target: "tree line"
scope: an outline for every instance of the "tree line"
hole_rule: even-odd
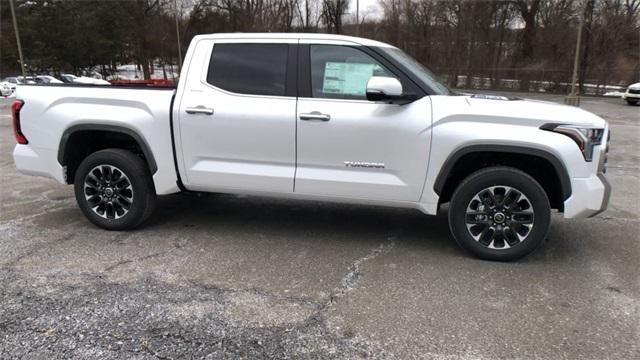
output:
[[[459,0],[445,1],[383,0],[384,16],[380,23],[367,33],[397,45],[431,68],[438,74],[445,75],[450,86],[499,88],[516,87],[522,90],[543,89],[547,91],[566,91],[571,79],[579,22],[583,20],[579,75],[580,90],[584,90],[585,83],[602,87],[607,84],[620,85],[640,81],[640,0],[517,0],[503,1]]]
[[[433,71],[452,87],[539,90],[565,92],[571,79],[579,23],[583,22],[579,74],[581,91],[594,84],[600,93],[606,90],[605,85],[623,85],[640,80],[640,0],[379,0],[380,11],[372,13],[363,8],[357,19],[349,0],[118,0],[108,1],[14,0],[26,67],[33,73],[79,72],[93,67],[104,74],[112,73],[117,64],[134,63],[139,66],[144,77],[148,79],[157,64],[178,64],[178,45],[183,55],[193,35],[204,33],[237,32],[321,32],[355,35],[381,40],[400,47]],[[20,73],[16,42],[8,2],[3,0],[0,4],[0,76]],[[176,22],[181,36],[177,41]]]

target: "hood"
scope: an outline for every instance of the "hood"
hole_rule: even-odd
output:
[[[640,82],[636,83],[635,83],[628,86],[628,89],[636,90],[640,90]]]
[[[552,123],[576,125],[582,125],[588,127],[604,128],[606,124],[605,120],[594,114],[577,107],[543,101],[500,96],[473,95],[469,96],[459,97],[464,99],[467,104],[470,115],[489,116],[494,119],[501,119],[506,122],[514,123],[521,122],[527,122],[527,125],[541,125],[547,123]]]

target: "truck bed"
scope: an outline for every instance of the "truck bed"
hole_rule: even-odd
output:
[[[25,101],[20,113],[22,131],[29,143],[17,146],[14,152],[17,167],[23,172],[52,177],[59,181],[65,181],[65,172],[58,158],[58,152],[65,138],[65,133],[73,129],[119,128],[137,134],[145,134],[140,136],[154,157],[157,168],[153,175],[158,194],[176,192],[176,177],[171,136],[170,111],[174,91],[172,87],[123,86],[79,85],[19,85],[16,92],[16,99]]]

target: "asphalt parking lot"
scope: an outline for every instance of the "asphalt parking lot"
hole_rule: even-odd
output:
[[[461,251],[449,237],[445,212],[432,218],[410,210],[222,195],[203,197],[176,195],[162,198],[157,212],[146,226],[133,232],[108,232],[91,225],[76,206],[72,187],[16,173],[11,155],[14,143],[7,99],[0,102],[0,358],[236,358],[404,358],[451,359],[539,358],[556,359],[640,359],[640,107],[627,106],[621,99],[584,98],[581,106],[609,120],[612,130],[609,178],[614,187],[609,210],[593,219],[566,220],[554,213],[549,237],[541,249],[517,263],[496,263],[473,259]],[[535,95],[553,101],[563,101],[559,96]]]

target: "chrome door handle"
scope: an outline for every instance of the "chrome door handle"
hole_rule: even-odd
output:
[[[214,111],[212,108],[207,108],[201,105],[194,107],[187,107],[185,110],[186,113],[191,114],[196,114],[213,115]]]
[[[317,111],[314,111],[310,113],[301,113],[299,116],[300,120],[311,121],[325,121],[323,122],[330,121],[331,117],[330,115],[321,113]]]

